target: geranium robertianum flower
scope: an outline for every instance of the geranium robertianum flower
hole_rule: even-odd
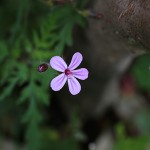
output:
[[[73,56],[71,62],[69,66],[67,66],[66,62],[59,56],[55,56],[51,58],[50,62],[50,66],[54,69],[62,73],[56,77],[51,81],[50,85],[53,91],[58,91],[63,88],[64,84],[65,86],[66,81],[68,81],[68,85],[70,93],[73,95],[74,95],[78,94],[81,90],[81,86],[77,79],[75,78],[81,79],[79,80],[84,80],[88,78],[88,73],[89,73],[87,69],[85,68],[76,69],[80,64],[81,63],[83,58],[81,54],[78,52],[76,52]],[[74,70],[75,69],[77,70]]]

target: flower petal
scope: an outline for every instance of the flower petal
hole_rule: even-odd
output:
[[[81,86],[77,79],[72,76],[71,78],[68,78],[68,82],[69,90],[72,95],[74,95],[78,94],[81,90]]]
[[[68,68],[71,70],[73,70],[79,66],[82,61],[83,58],[81,53],[77,52],[73,55],[73,56],[70,64]]]
[[[66,84],[67,76],[63,73],[59,75],[52,80],[50,85],[52,89],[52,90],[57,91],[58,91],[64,86],[65,82]]]
[[[54,69],[61,72],[65,72],[64,71],[67,67],[67,65],[63,59],[59,56],[55,56],[51,58],[50,62],[50,66]]]
[[[74,77],[75,77],[81,80],[84,80],[88,78],[88,74],[89,74],[88,70],[85,68],[80,68],[82,69],[73,70],[72,72]]]

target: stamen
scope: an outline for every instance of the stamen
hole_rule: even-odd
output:
[[[65,70],[65,75],[69,76],[70,75],[73,73],[68,69]]]

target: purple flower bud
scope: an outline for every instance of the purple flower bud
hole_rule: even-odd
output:
[[[41,64],[40,64],[37,69],[39,73],[40,72],[44,72],[48,69],[48,65],[45,63]]]

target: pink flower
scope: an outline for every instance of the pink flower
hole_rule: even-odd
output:
[[[81,63],[83,58],[81,54],[78,52],[76,52],[73,56],[71,62],[69,66],[67,66],[66,62],[59,56],[55,56],[51,58],[50,62],[50,66],[54,69],[62,73],[56,77],[52,80],[50,85],[53,91],[58,91],[63,88],[63,87],[68,80],[68,85],[70,93],[73,95],[74,95],[78,94],[81,90],[81,86],[77,79],[84,80],[88,78],[88,73],[89,73],[87,69],[85,68],[76,69],[80,64]],[[75,69],[77,70],[74,70]]]

